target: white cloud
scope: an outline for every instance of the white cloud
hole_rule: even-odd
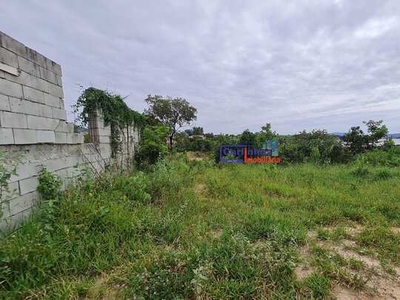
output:
[[[144,108],[143,100],[148,93],[185,97],[200,110],[197,125],[204,126],[207,131],[222,132],[239,132],[244,129],[259,130],[262,124],[269,121],[280,132],[285,133],[318,127],[334,131],[342,131],[367,119],[376,118],[388,120],[387,124],[392,131],[400,131],[399,111],[400,87],[400,39],[399,30],[400,2],[396,0],[370,1],[357,0],[347,1],[320,0],[291,2],[252,0],[186,1],[180,0],[158,1],[98,0],[94,6],[92,1],[65,0],[13,0],[0,10],[0,29],[61,64],[63,68],[63,79],[67,105],[74,104],[80,92],[79,85],[106,88],[124,95],[129,95],[128,104],[139,111]]]
[[[354,36],[357,38],[375,38],[380,36],[384,34],[388,31],[397,27],[398,23],[398,17],[392,17],[388,18],[376,19],[369,20],[359,27],[355,32]]]

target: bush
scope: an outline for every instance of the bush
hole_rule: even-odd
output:
[[[334,162],[337,163],[346,162],[349,160],[349,156],[339,140],[334,136],[329,134],[324,130],[313,130],[310,132],[303,131],[293,136],[283,138],[280,142],[281,146],[279,151],[283,162],[288,162],[296,163],[309,162],[323,164]]]
[[[135,159],[136,163],[139,168],[145,168],[149,165],[153,165],[154,164],[167,153],[167,148],[165,143],[165,139],[168,134],[168,129],[163,126],[147,126],[143,131],[142,135],[141,144],[138,150],[135,155]]]
[[[55,174],[50,172],[44,167],[43,166],[39,174],[39,184],[37,188],[37,189],[41,196],[43,200],[52,200],[57,199],[60,195],[60,189],[62,185],[62,182],[60,178]]]
[[[400,147],[393,147],[395,148],[390,148],[386,151],[381,149],[374,150],[357,156],[357,161],[366,164],[373,166],[380,166],[395,167],[400,166]]]

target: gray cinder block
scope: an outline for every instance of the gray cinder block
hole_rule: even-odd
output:
[[[55,133],[54,131],[50,131],[38,130],[36,131],[37,137],[37,142],[40,143],[55,143]]]
[[[40,117],[39,116],[27,115],[28,127],[30,129],[53,130],[53,132],[58,125],[59,121],[60,120],[50,118]]]
[[[15,144],[36,144],[37,142],[37,137],[36,132],[35,130],[21,129],[17,129],[15,128],[13,129]]]
[[[2,111],[4,112],[0,112],[0,121],[1,127],[6,128],[28,128],[27,122],[27,118],[25,114],[21,114],[10,112]]]
[[[13,67],[16,68],[18,68],[18,58],[16,54],[4,48],[0,47],[0,62]]]
[[[60,98],[50,94],[44,93],[44,100],[45,104],[53,107],[60,108]]]
[[[19,181],[20,193],[22,195],[24,195],[28,193],[36,191],[37,185],[38,187],[39,182],[37,177],[33,177]]]
[[[67,119],[66,112],[64,109],[61,109],[55,108],[53,106],[52,111],[53,115],[51,116],[55,119],[65,120]]]
[[[14,144],[14,137],[13,132],[11,128],[0,128],[0,145],[7,145]]]
[[[3,94],[9,96],[20,98],[22,98],[23,95],[22,90],[22,86],[19,84],[12,82],[9,81],[3,78],[0,78],[0,94]]]
[[[24,99],[40,103],[45,103],[44,98],[44,94],[42,91],[25,86],[23,86]]]
[[[2,95],[0,93],[0,111],[10,111],[10,105],[8,96]]]

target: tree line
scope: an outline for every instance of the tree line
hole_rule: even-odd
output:
[[[388,129],[382,120],[377,121],[371,120],[363,122],[366,129],[365,131],[359,126],[351,127],[343,137],[334,136],[325,130],[315,129],[308,132],[304,130],[294,135],[280,135],[273,130],[270,122],[260,127],[260,131],[252,132],[247,129],[238,135],[205,133],[203,127],[194,127],[181,131],[197,119],[197,109],[184,98],[174,98],[155,95],[148,95],[145,101],[148,106],[143,114],[127,109],[122,97],[92,88],[85,90],[79,99],[76,107],[83,107],[79,115],[83,121],[89,112],[97,107],[105,111],[105,115],[109,117],[109,123],[114,126],[140,122],[141,132],[141,141],[139,149],[135,156],[136,161],[139,166],[151,165],[169,152],[185,152],[190,151],[208,153],[215,156],[220,146],[225,144],[246,144],[260,149],[267,140],[276,140],[280,143],[279,154],[284,163],[295,163],[310,162],[323,164],[334,163],[346,163],[355,159],[362,154],[369,153],[368,157],[376,161],[384,157],[389,157],[392,164],[400,164],[397,154],[400,150],[388,136]],[[126,116],[124,120],[118,115]]]

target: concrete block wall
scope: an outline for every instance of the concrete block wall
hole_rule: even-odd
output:
[[[0,31],[0,136],[5,138],[0,139],[0,145],[45,143],[72,144],[82,143],[84,137],[74,134],[73,124],[66,123],[66,112],[64,107],[61,66],[5,34]]]
[[[0,31],[0,151],[6,152],[8,157],[13,158],[19,162],[17,166],[17,175],[10,176],[9,185],[10,192],[2,197],[0,205],[3,215],[0,221],[0,229],[10,230],[31,213],[33,207],[41,201],[37,191],[39,171],[44,167],[60,176],[63,181],[64,188],[77,179],[84,169],[90,168],[93,174],[97,175],[104,171],[106,165],[117,163],[124,166],[131,161],[127,158],[132,157],[139,137],[136,128],[129,128],[130,135],[135,136],[135,140],[127,138],[121,146],[125,150],[112,160],[110,140],[111,132],[110,127],[105,125],[100,111],[90,118],[89,127],[92,143],[85,143],[83,134],[74,132],[74,124],[67,122],[63,99],[62,76],[61,66],[5,34]],[[2,201],[7,198],[7,202]]]

